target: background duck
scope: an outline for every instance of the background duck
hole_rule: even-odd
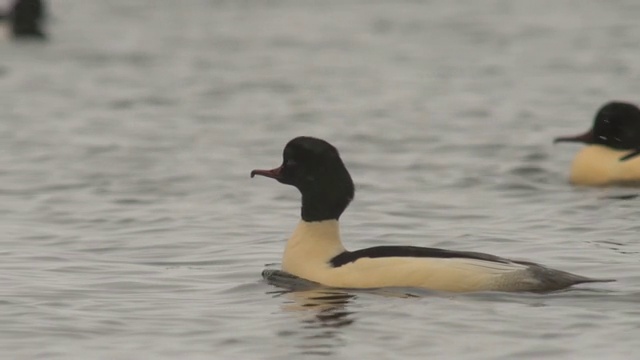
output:
[[[341,242],[338,219],[354,197],[354,184],[335,147],[323,140],[310,137],[296,137],[284,147],[282,165],[272,170],[252,170],[251,176],[260,175],[275,179],[281,183],[295,186],[302,194],[301,220],[287,243],[282,260],[283,270],[293,275],[328,286],[346,288],[414,287],[434,290],[458,292],[481,291],[551,291],[565,288],[576,284],[610,280],[596,280],[545,267],[531,262],[517,261],[481,253],[410,246],[380,246],[353,251],[347,251]]]
[[[574,158],[570,172],[570,183],[577,185],[596,186],[619,185],[630,185],[635,186],[640,185],[640,158],[633,158],[626,161],[619,161],[629,155],[631,150],[635,150],[640,143],[640,109],[635,105],[624,102],[609,102],[600,108],[595,117],[592,128],[582,135],[556,138],[553,142],[581,142],[587,145]]]
[[[43,40],[47,38],[44,29],[44,25],[46,9],[43,0],[16,0],[5,13],[0,13],[0,20],[5,20],[0,23],[0,36],[15,39],[30,39]]]

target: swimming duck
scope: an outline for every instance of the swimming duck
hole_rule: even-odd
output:
[[[281,183],[296,187],[302,195],[301,219],[286,245],[282,262],[283,271],[307,280],[331,287],[354,288],[410,287],[453,292],[489,291],[521,291],[540,292],[558,290],[577,284],[593,282],[612,281],[593,279],[549,268],[530,262],[512,260],[482,253],[411,246],[379,246],[353,251],[346,250],[342,243],[339,228],[339,218],[354,197],[354,183],[336,148],[324,140],[305,136],[292,139],[284,148],[282,165],[272,170],[252,170],[251,177],[259,175],[274,179]]]
[[[636,149],[640,143],[640,109],[633,104],[622,102],[609,102],[600,108],[595,117],[592,128],[582,135],[556,138],[553,142],[581,142],[587,145],[576,156],[571,167],[570,182],[576,185],[598,186],[617,185],[640,185],[640,159],[630,159],[634,156],[629,152]],[[620,161],[626,159],[629,161]]]

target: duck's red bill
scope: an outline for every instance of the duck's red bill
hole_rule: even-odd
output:
[[[269,170],[260,170],[258,169],[252,170],[250,175],[252,179],[255,175],[259,175],[271,178],[276,179],[280,178],[281,174],[282,166],[280,166],[280,167]]]
[[[587,144],[591,143],[595,140],[595,136],[594,135],[593,130],[590,130],[585,133],[580,135],[575,136],[563,137],[559,137],[554,139],[554,143],[563,142],[578,142],[587,143]]]

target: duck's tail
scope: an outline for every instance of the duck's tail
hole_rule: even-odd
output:
[[[536,291],[552,291],[564,289],[575,285],[587,283],[598,283],[613,282],[617,280],[613,279],[600,279],[587,277],[570,273],[564,271],[551,269],[537,264],[531,264],[529,270],[533,276],[538,282],[539,290],[533,290]]]

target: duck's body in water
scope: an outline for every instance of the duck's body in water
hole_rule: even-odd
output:
[[[410,246],[380,246],[351,252],[345,249],[340,238],[339,218],[354,196],[354,184],[335,147],[323,140],[310,137],[299,137],[290,141],[284,149],[282,166],[271,170],[254,170],[250,175],[261,175],[275,179],[281,183],[295,186],[302,194],[301,220],[286,245],[281,269],[295,276],[327,286],[345,288],[414,287],[434,290],[458,292],[481,291],[532,291],[537,292],[558,290],[580,283],[611,281],[593,279],[549,268],[530,262],[511,260],[487,254]]]

